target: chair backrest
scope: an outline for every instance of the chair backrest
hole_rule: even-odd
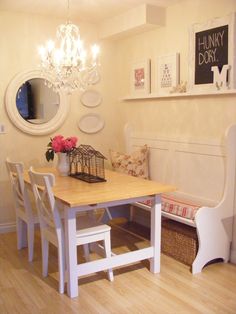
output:
[[[32,167],[29,170],[29,174],[37,207],[41,228],[48,228],[51,230],[52,228],[58,231],[62,231],[62,225],[60,216],[53,193],[52,188],[55,183],[55,178],[53,174],[49,173],[41,173],[34,171]]]
[[[23,210],[28,215],[32,215],[32,209],[28,193],[26,188],[24,182],[23,178],[24,166],[22,162],[14,162],[7,158],[6,161],[6,165],[8,172],[13,193],[16,210],[19,209]]]

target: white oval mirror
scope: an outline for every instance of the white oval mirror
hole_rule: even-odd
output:
[[[64,121],[67,115],[69,107],[66,101],[66,95],[61,91],[55,92],[45,84],[45,80],[51,82],[50,77],[45,77],[40,70],[30,70],[32,71],[27,71],[17,74],[11,81],[6,91],[6,109],[9,117],[14,124],[21,130],[26,133],[33,135],[41,135],[48,134],[56,130]]]

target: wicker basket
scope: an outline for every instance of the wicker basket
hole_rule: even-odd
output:
[[[191,266],[196,256],[198,248],[198,240],[196,230],[195,228],[175,221],[168,219],[162,219],[162,234],[161,247],[162,253],[172,257],[177,260],[187,265]]]

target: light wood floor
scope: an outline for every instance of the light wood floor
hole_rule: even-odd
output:
[[[50,247],[49,274],[48,278],[42,278],[41,269],[40,235],[36,233],[36,252],[34,262],[28,264],[27,257],[27,249],[16,250],[16,233],[0,234],[0,314],[31,313],[61,313],[65,314],[72,313],[105,313],[156,313],[160,314],[193,313],[223,313],[236,313],[236,265],[219,263],[213,264],[206,267],[201,274],[192,276],[188,266],[182,264],[169,257],[162,255],[161,266],[161,273],[154,275],[148,271],[149,261],[140,263],[114,270],[114,282],[109,282],[104,272],[99,273],[79,279],[79,297],[72,299],[58,293],[57,270],[57,255],[56,250]],[[113,228],[112,235],[112,243],[113,251],[117,253],[132,249],[145,246],[145,241]],[[80,250],[80,260],[82,255]]]

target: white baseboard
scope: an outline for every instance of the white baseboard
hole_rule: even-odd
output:
[[[236,250],[231,250],[230,262],[234,264],[236,264]]]
[[[16,230],[16,223],[14,222],[8,222],[10,223],[6,223],[0,224],[0,233],[4,233],[15,232]]]

